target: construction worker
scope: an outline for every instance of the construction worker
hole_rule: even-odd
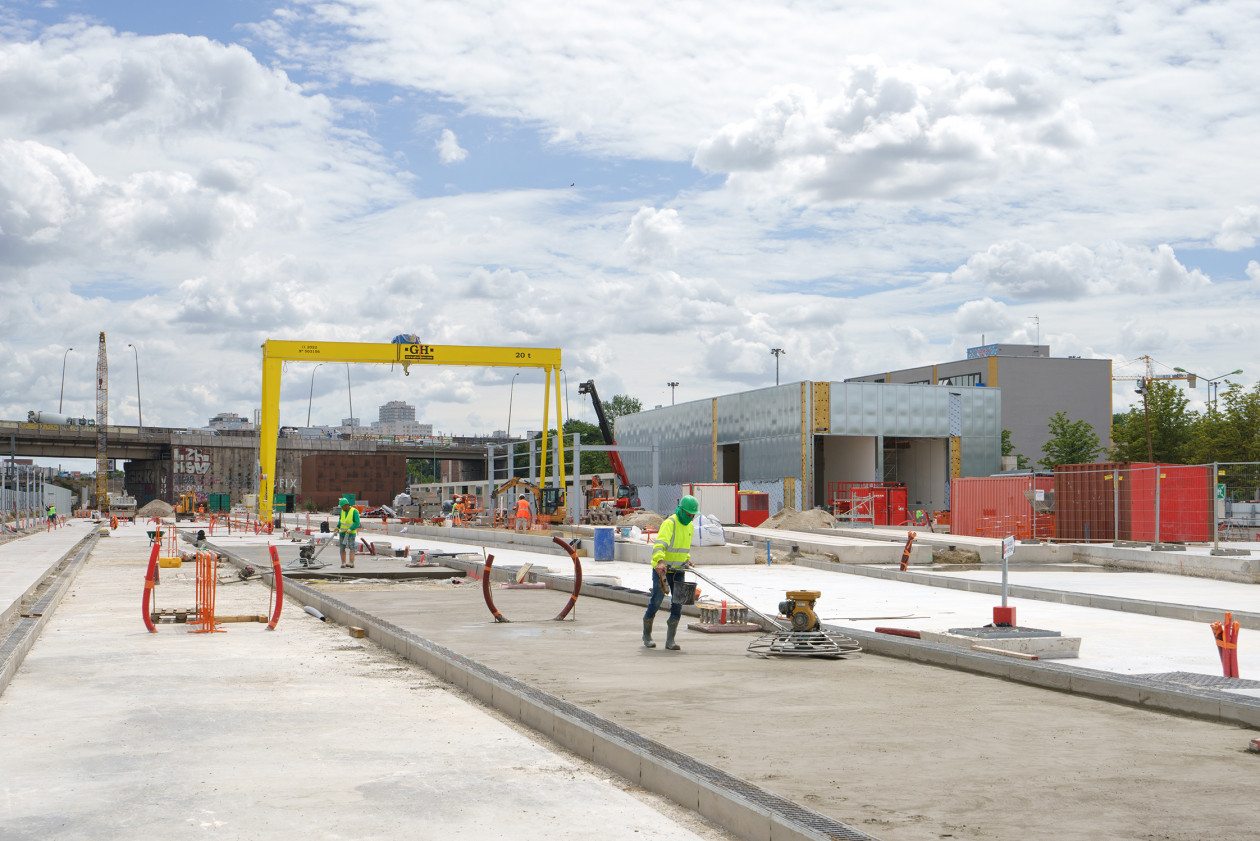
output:
[[[360,525],[360,516],[358,510],[352,506],[349,499],[343,496],[339,501],[340,509],[338,525],[338,536],[342,568],[354,568],[354,564],[357,535]]]
[[[693,521],[699,511],[698,499],[688,494],[680,500],[673,514],[662,522],[653,544],[651,563],[653,571],[653,587],[647,610],[643,618],[643,644],[647,649],[656,647],[651,637],[653,622],[665,594],[684,584],[684,567],[689,564],[689,554],[693,533]],[[681,650],[675,639],[681,616],[682,601],[671,598],[665,646],[667,650]]]
[[[456,497],[452,509],[452,522],[454,526],[463,526],[463,521],[464,504],[461,497]]]
[[[528,530],[531,525],[530,507],[529,502],[525,494],[520,494],[517,504],[515,518],[515,532],[520,533]]]
[[[48,529],[50,531],[56,527],[56,510],[55,505],[49,504],[47,507]]]

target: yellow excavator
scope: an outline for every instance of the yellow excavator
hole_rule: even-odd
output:
[[[190,521],[196,519],[196,514],[197,502],[195,493],[190,492],[186,493],[179,493],[174,506],[176,523],[183,518]]]
[[[492,503],[500,494],[515,488],[519,488],[532,494],[534,501],[534,511],[540,523],[557,524],[567,522],[566,494],[564,488],[552,487],[540,488],[530,481],[516,477],[512,477],[491,491]]]

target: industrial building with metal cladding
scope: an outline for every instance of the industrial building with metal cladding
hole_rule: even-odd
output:
[[[925,510],[948,509],[950,478],[988,475],[1000,471],[1002,395],[999,389],[975,386],[948,387],[855,382],[799,382],[664,407],[617,419],[617,444],[629,447],[656,448],[656,452],[627,451],[623,456],[632,479],[639,484],[644,504],[663,512],[672,508],[685,483],[708,481],[737,484],[741,490],[769,493],[769,511],[829,505],[852,484],[904,483],[907,504]],[[653,474],[660,476],[658,487],[652,488]]]

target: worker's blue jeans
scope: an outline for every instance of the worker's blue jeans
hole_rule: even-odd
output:
[[[654,619],[662,601],[667,596],[661,588],[659,574],[653,568],[652,577],[652,591],[644,619]],[[676,571],[667,571],[666,576],[668,584],[671,589],[683,583],[686,571],[680,569]],[[671,602],[669,617],[669,622],[676,622],[680,620],[682,609],[681,603]]]

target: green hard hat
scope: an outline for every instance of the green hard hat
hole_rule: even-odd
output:
[[[350,504],[350,500],[346,497],[342,496],[339,501],[339,506],[345,506]]]
[[[699,512],[700,506],[698,501],[693,495],[687,495],[682,497],[679,503],[680,508],[693,516]]]

